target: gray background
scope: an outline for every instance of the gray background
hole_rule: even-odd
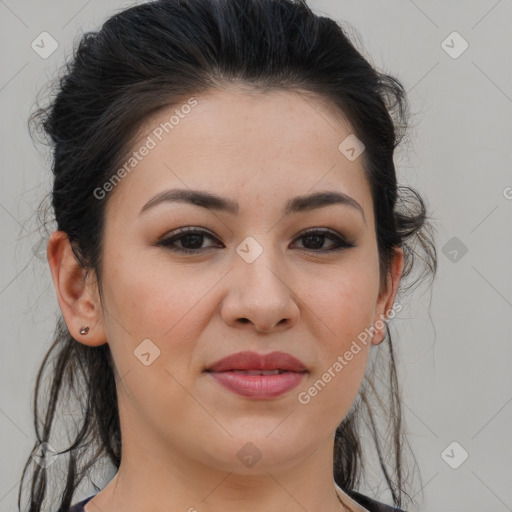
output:
[[[408,90],[413,114],[411,141],[396,157],[400,179],[423,193],[436,227],[440,268],[432,288],[420,288],[412,295],[392,327],[398,345],[408,431],[422,473],[424,500],[421,511],[503,512],[512,509],[512,442],[510,438],[512,414],[511,330],[512,306],[512,126],[512,1],[312,0],[310,6],[353,27],[365,56],[378,67],[398,77]],[[0,348],[0,511],[15,511],[21,469],[34,441],[31,407],[36,371],[51,342],[58,309],[43,246],[39,247],[35,209],[50,187],[49,161],[29,139],[26,122],[38,91],[55,75],[79,33],[96,28],[113,12],[134,3],[115,0],[70,1],[0,0],[2,63],[0,81],[2,164],[0,192],[0,309],[2,333]],[[60,47],[44,60],[30,46],[42,31],[49,31]],[[459,55],[463,42],[454,30],[468,43],[467,51]],[[81,488],[78,497],[88,495],[90,490]],[[470,455],[462,464],[463,449]]]

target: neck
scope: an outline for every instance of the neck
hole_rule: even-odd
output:
[[[271,465],[270,470],[262,465],[259,471],[236,472],[213,467],[201,461],[186,458],[183,454],[170,450],[153,450],[149,447],[136,442],[123,442],[123,456],[120,468],[112,481],[87,504],[85,512],[139,512],[145,510],[181,510],[189,512],[239,512],[267,512],[272,509],[284,512],[300,512],[318,510],[325,512],[337,512],[350,510],[341,500],[336,487],[332,475],[333,439],[329,439],[311,453],[302,453],[295,463],[285,468],[274,469],[277,465]]]

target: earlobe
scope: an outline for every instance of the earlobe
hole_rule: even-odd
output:
[[[76,340],[87,345],[96,346],[106,343],[106,337],[102,323],[102,310],[97,285],[94,279],[94,273],[82,266],[77,259],[73,251],[67,234],[62,231],[55,231],[50,237],[47,247],[47,256],[60,308],[69,331]]]
[[[377,345],[381,343],[385,336],[386,326],[386,322],[392,310],[404,268],[404,257],[403,248],[395,249],[395,253],[392,260],[386,288],[380,295],[378,301],[376,309],[376,314],[373,325],[375,329],[375,333],[372,339],[372,344]]]

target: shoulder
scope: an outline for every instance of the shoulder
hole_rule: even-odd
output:
[[[344,492],[349,495],[351,498],[370,512],[406,512],[401,509],[391,506],[375,500],[364,495],[356,491],[352,490],[348,490]]]

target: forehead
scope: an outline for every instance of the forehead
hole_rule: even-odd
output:
[[[276,91],[258,92],[230,88],[192,97],[163,110],[145,120],[141,125],[130,152],[123,163],[130,169],[119,183],[109,203],[128,208],[142,205],[142,201],[166,188],[185,187],[206,189],[230,198],[235,193],[243,208],[244,198],[251,201],[252,206],[265,205],[265,201],[283,201],[285,197],[304,194],[319,189],[333,189],[349,194],[363,206],[369,220],[371,216],[371,194],[363,167],[363,155],[354,160],[349,160],[339,147],[352,133],[350,125],[338,110],[313,96],[290,91]],[[132,151],[138,154],[135,163]]]

